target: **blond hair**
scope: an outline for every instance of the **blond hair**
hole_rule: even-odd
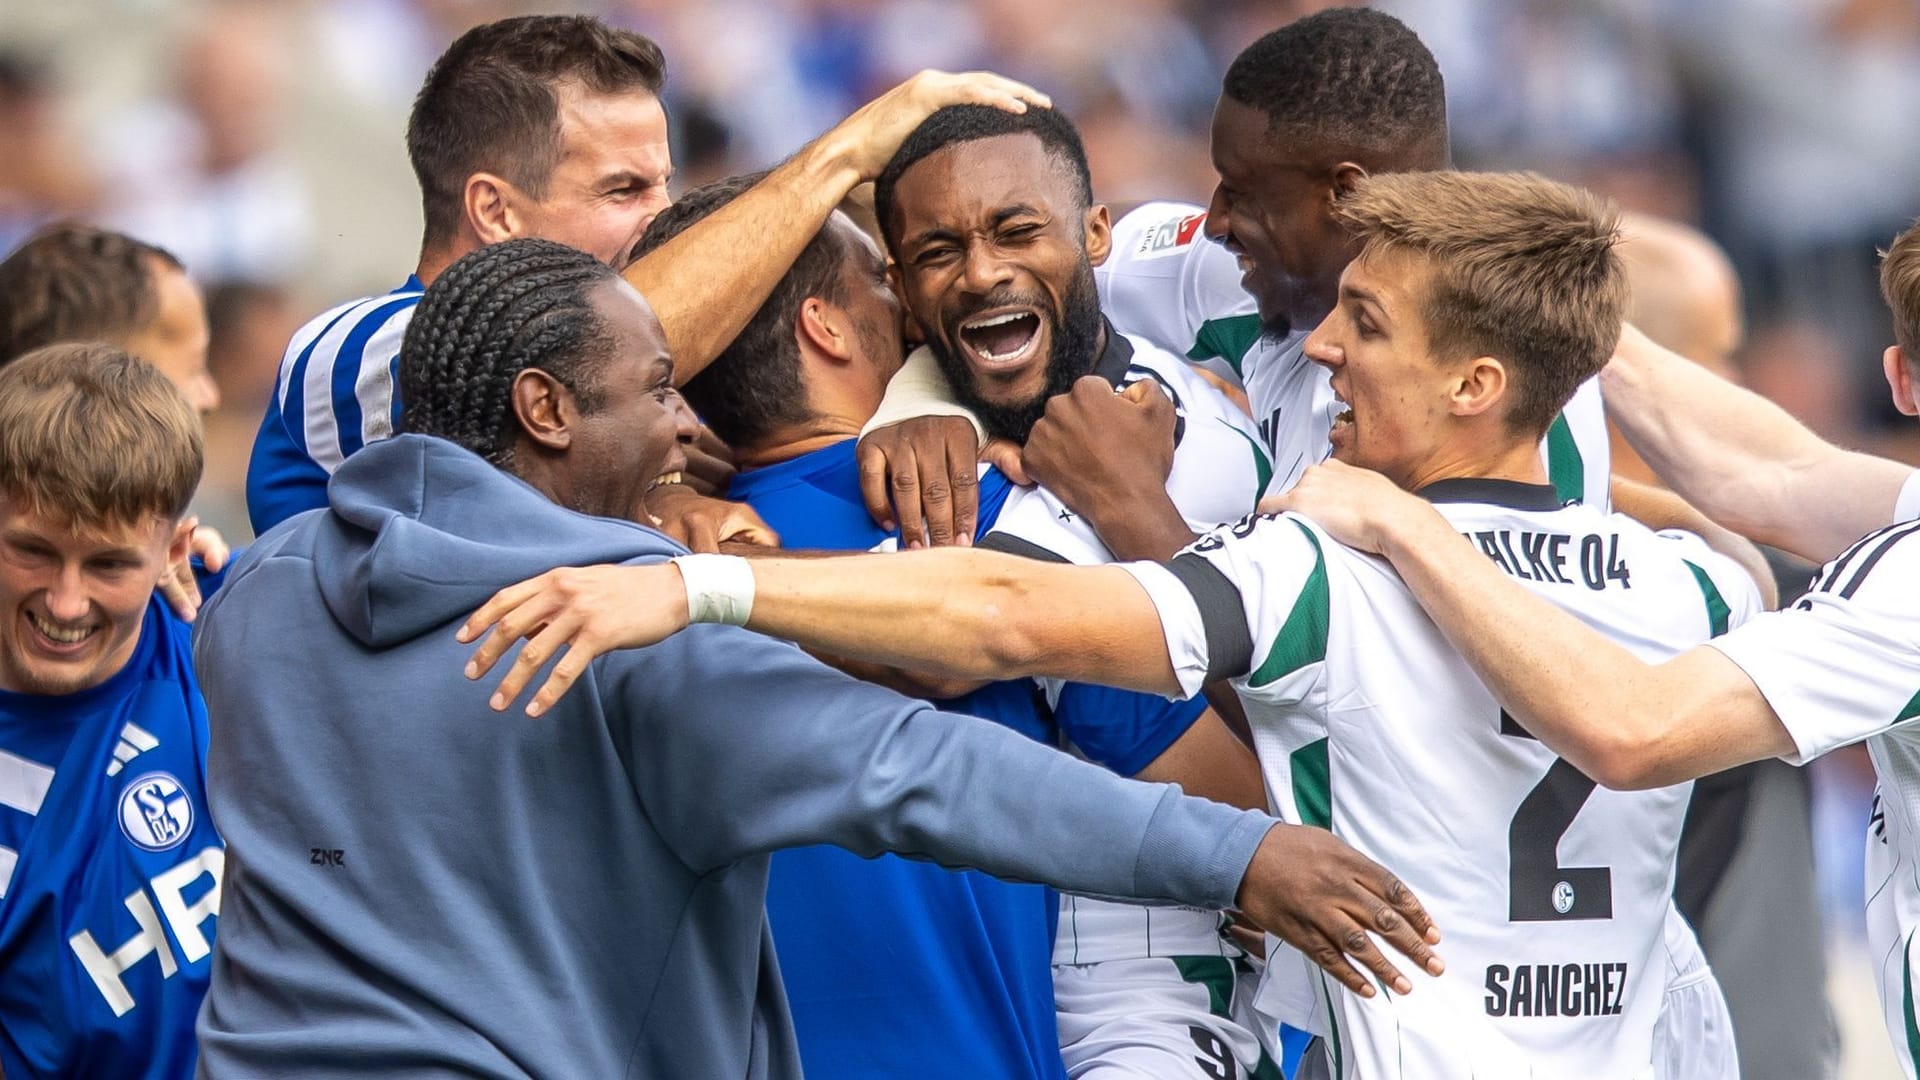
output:
[[[1892,314],[1896,342],[1902,349],[1909,363],[1920,364],[1920,222],[1916,222],[1898,235],[1881,255],[1880,284],[1883,296]]]
[[[200,420],[174,384],[155,368],[117,348],[100,343],[68,343],[36,349],[0,368],[0,495],[84,533],[140,525],[150,513],[173,523],[184,515],[204,468]]]
[[[1489,355],[1507,363],[1509,379],[1508,423],[1514,432],[1543,433],[1580,384],[1603,368],[1618,342],[1628,292],[1624,269],[1615,248],[1619,240],[1618,213],[1611,205],[1585,191],[1532,174],[1392,173],[1368,178],[1340,200],[1335,212],[1363,244],[1361,257],[1376,251],[1409,252],[1424,258],[1433,271],[1422,309],[1433,355],[1446,361]]]

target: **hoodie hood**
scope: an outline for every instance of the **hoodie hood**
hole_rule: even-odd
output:
[[[578,514],[558,506],[529,485],[446,440],[409,434],[374,443],[351,456],[334,474],[328,488],[329,510],[301,516],[291,528],[312,528],[317,587],[334,620],[367,647],[385,648],[464,618],[502,588],[560,566],[584,566],[682,554],[686,550],[658,532],[632,523]]]

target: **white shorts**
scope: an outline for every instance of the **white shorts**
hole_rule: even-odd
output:
[[[1244,961],[1218,956],[1115,960],[1090,964],[1054,966],[1054,985],[1061,1050],[1068,1076],[1074,1080],[1280,1080],[1281,1074],[1249,1026],[1252,981]]]
[[[1654,1063],[1662,1080],[1740,1080],[1740,1070],[1732,1023],[1724,995],[1691,930],[1677,912],[1669,912],[1666,929],[1667,989],[1653,1039]]]

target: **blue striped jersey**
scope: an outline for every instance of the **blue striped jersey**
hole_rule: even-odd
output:
[[[188,628],[155,599],[146,612],[139,641],[129,662],[104,684],[73,694],[52,696],[0,692],[0,1069],[8,1076],[77,1076],[175,1080],[192,1075],[196,1059],[195,1018],[207,987],[225,856],[204,801],[207,716],[192,670]]]
[[[397,388],[397,360],[405,329],[425,289],[417,277],[411,276],[391,293],[342,304],[313,319],[296,332],[282,358],[274,390],[254,444],[247,477],[247,502],[252,528],[259,534],[297,513],[325,506],[327,480],[342,461],[365,445],[393,435],[402,410]]]

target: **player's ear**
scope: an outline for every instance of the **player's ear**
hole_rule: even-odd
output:
[[[175,566],[187,560],[191,552],[192,535],[200,520],[192,515],[177,522],[169,539],[166,555],[168,567]]]
[[[1883,355],[1883,371],[1890,388],[1894,405],[1898,411],[1907,416],[1920,416],[1920,399],[1915,398],[1917,383],[1914,365],[1909,363],[1900,345],[1888,346]]]
[[[1328,175],[1328,208],[1330,213],[1334,203],[1357,188],[1361,182],[1367,178],[1368,174],[1364,166],[1350,161],[1342,161],[1333,166]]]
[[[798,339],[834,361],[844,363],[852,358],[853,350],[852,328],[842,309],[817,296],[809,296],[804,299],[796,316],[795,332]]]
[[[1450,392],[1451,414],[1462,417],[1476,416],[1496,410],[1504,411],[1507,403],[1508,374],[1503,363],[1491,356],[1480,356],[1467,361],[1457,369]]]
[[[507,181],[493,174],[483,172],[469,176],[463,189],[463,210],[469,226],[483,244],[497,243],[522,235],[522,222],[515,206],[516,189]]]
[[[1084,245],[1090,264],[1094,266],[1101,266],[1111,253],[1112,241],[1110,211],[1105,204],[1095,203],[1086,211],[1083,229]]]
[[[522,435],[537,445],[555,451],[565,451],[571,444],[571,428],[578,414],[572,394],[559,380],[541,369],[529,367],[516,375],[511,388],[511,401],[516,423]]]

